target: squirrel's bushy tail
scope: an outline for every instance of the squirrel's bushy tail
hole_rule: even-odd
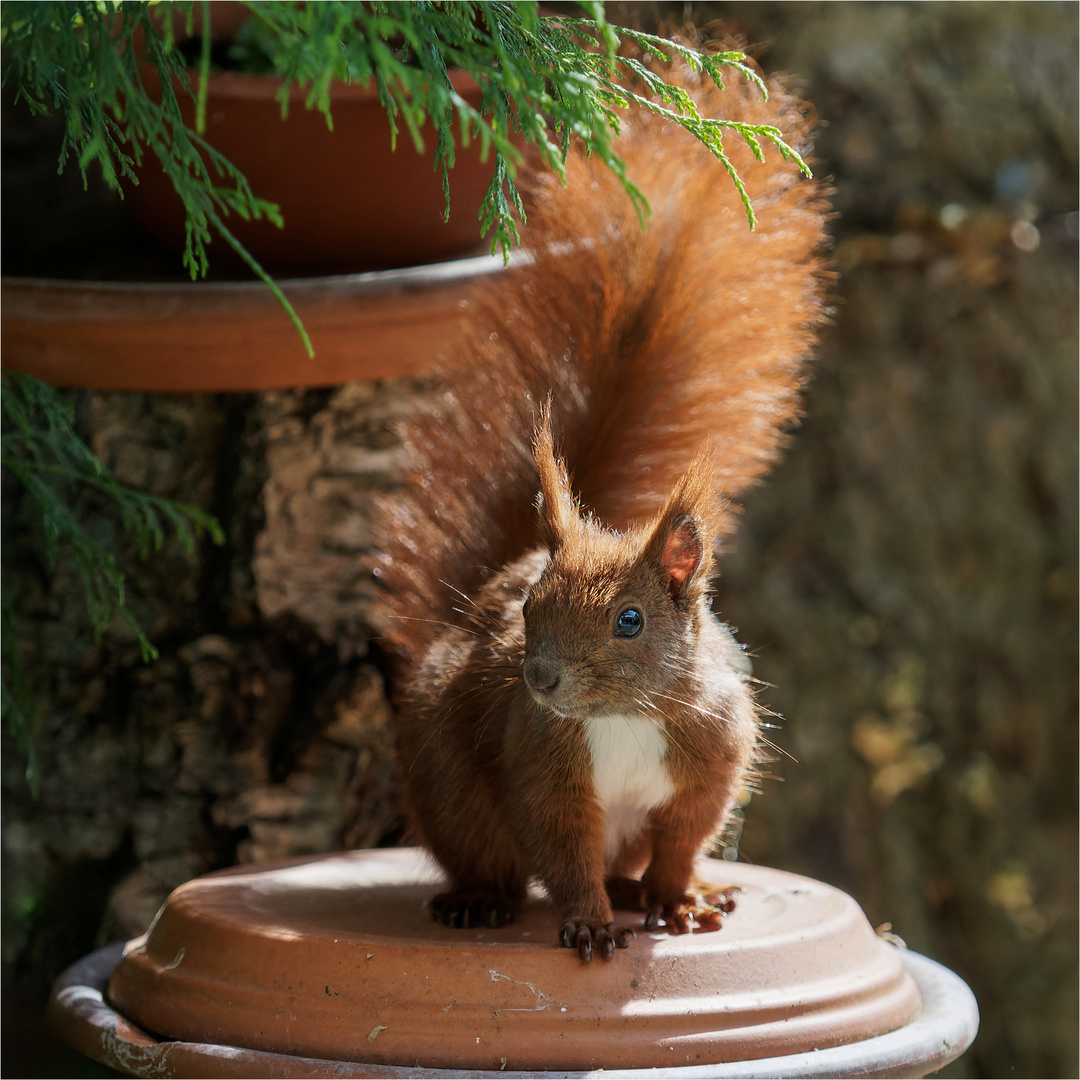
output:
[[[384,506],[382,575],[394,605],[387,636],[398,651],[415,657],[442,623],[469,624],[458,611],[495,570],[535,545],[537,475],[530,448],[537,410],[550,394],[553,431],[583,505],[614,529],[653,515],[706,440],[714,442],[717,500],[729,505],[768,466],[797,411],[803,366],[824,316],[822,252],[828,211],[820,183],[802,178],[796,166],[767,144],[762,164],[733,132],[724,146],[742,177],[758,215],[757,230],[751,232],[740,197],[721,164],[674,122],[638,110],[627,119],[617,147],[653,212],[645,231],[619,182],[600,162],[572,153],[565,188],[548,175],[534,181],[525,236],[533,261],[487,284],[462,341],[445,361],[446,386],[433,411],[415,420],[405,435],[413,471],[405,492]],[[772,83],[768,100],[734,72],[724,91],[685,70],[680,77],[703,115],[775,125],[803,156],[809,148],[810,110],[781,86]]]

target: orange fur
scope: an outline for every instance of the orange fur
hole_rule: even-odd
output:
[[[451,876],[451,892],[436,900],[436,914],[450,921],[511,918],[532,875],[544,882],[564,921],[563,943],[611,953],[611,909],[603,881],[640,874],[643,904],[666,910],[681,901],[693,856],[729,812],[754,755],[755,713],[729,637],[707,610],[712,540],[731,528],[731,504],[769,465],[797,411],[802,369],[823,316],[821,252],[827,213],[820,187],[768,149],[762,165],[731,135],[727,148],[755,202],[760,226],[751,233],[737,194],[718,163],[672,122],[639,112],[628,119],[619,147],[654,213],[645,233],[613,176],[581,153],[571,155],[565,191],[546,175],[534,180],[527,236],[536,260],[494,283],[459,352],[448,360],[444,399],[406,434],[416,472],[404,495],[386,508],[384,573],[395,615],[387,639],[404,662],[398,729],[403,784],[414,827]],[[656,762],[627,784],[627,814],[645,813],[639,828],[623,825],[616,858],[600,854],[616,810],[601,805],[598,755],[611,755],[612,768],[632,768],[602,741],[611,716],[648,736],[662,732]],[[722,92],[684,72],[681,77],[705,114],[775,124],[805,152],[808,110],[777,85],[765,103],[753,87],[732,83]]]

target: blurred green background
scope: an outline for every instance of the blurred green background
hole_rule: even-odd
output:
[[[1077,1076],[1077,6],[1072,3],[742,3],[610,5],[611,21],[726,20],[769,73],[790,72],[822,118],[815,169],[835,185],[835,309],[805,401],[805,419],[780,466],[747,500],[744,520],[723,561],[717,607],[751,649],[765,704],[783,718],[769,735],[784,750],[745,812],[742,857],[820,877],[853,893],[875,925],[888,920],[909,945],[955,969],[977,993],[983,1026],[974,1046],[945,1076]],[[195,874],[232,863],[394,841],[401,835],[378,654],[370,651],[367,509],[372,492],[392,485],[393,422],[432,389],[421,380],[324,390],[184,397],[81,393],[80,428],[123,480],[213,509],[231,537],[226,549],[167,550],[145,565],[129,558],[132,603],[162,654],[146,667],[122,625],[94,644],[70,566],[48,572],[16,492],[4,481],[4,585],[15,597],[23,661],[40,700],[41,797],[31,799],[20,754],[5,738],[3,768],[5,1075],[95,1075],[45,1034],[40,1012],[55,975],[97,945],[140,932],[170,889]],[[84,207],[95,206],[93,244],[111,236],[137,246],[121,204],[55,173],[55,129],[28,123],[4,105],[5,273],[42,272],[42,231],[87,230]],[[102,538],[112,536],[108,516],[89,504],[88,517]],[[22,207],[30,224],[9,225]]]

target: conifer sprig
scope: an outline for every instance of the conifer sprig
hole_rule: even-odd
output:
[[[225,536],[215,517],[198,507],[149,494],[124,485],[102,464],[75,431],[75,409],[70,398],[34,378],[6,372],[0,378],[3,427],[0,433],[0,463],[21,485],[32,504],[49,568],[53,567],[62,550],[68,552],[82,583],[87,611],[95,637],[99,639],[116,612],[127,622],[137,641],[143,662],[155,659],[158,654],[126,602],[125,575],[110,547],[84,528],[81,519],[82,496],[88,492],[102,497],[117,515],[122,530],[143,560],[160,549],[170,533],[188,550],[192,550],[197,538],[205,531],[215,544],[224,544]],[[12,582],[3,583],[3,658],[7,670],[3,683],[3,710],[5,721],[22,746],[31,749],[36,707],[22,673],[13,610]]]
[[[775,127],[700,117],[689,95],[637,56],[625,55],[627,45],[662,60],[678,59],[722,86],[725,70],[755,83],[764,95],[766,86],[740,51],[700,52],[678,42],[608,24],[602,2],[581,3],[586,18],[540,16],[537,0],[460,0],[454,3],[393,0],[308,0],[304,3],[248,0],[270,68],[283,79],[278,97],[285,117],[294,84],[304,91],[304,107],[319,110],[333,127],[331,88],[336,81],[374,86],[389,118],[389,138],[395,147],[403,130],[416,150],[424,147],[424,130],[434,132],[434,168],[441,174],[448,217],[450,177],[457,149],[479,139],[482,155],[492,158],[492,180],[478,214],[479,230],[505,258],[521,238],[517,224],[525,218],[515,180],[521,140],[536,147],[544,164],[562,177],[572,135],[615,172],[644,223],[648,202],[628,177],[616,144],[624,112],[633,106],[665,112],[716,155],[739,190],[752,229],[756,220],[750,198],[722,143],[726,131],[740,135],[759,158],[765,140],[809,174],[806,164]],[[185,265],[193,278],[206,275],[212,237],[219,234],[274,291],[303,335],[303,329],[284,295],[228,228],[228,216],[283,222],[278,208],[253,194],[244,176],[201,137],[210,60],[209,41],[204,37],[196,68],[190,70],[175,40],[171,8],[186,10],[188,32],[194,24],[192,4],[105,0],[37,1],[7,5],[0,11],[3,39],[13,55],[2,80],[15,79],[17,96],[38,113],[58,108],[66,117],[61,167],[73,156],[83,174],[96,161],[106,183],[121,191],[121,180],[137,182],[136,172],[149,151],[168,175],[186,208]],[[480,105],[473,106],[454,88],[449,71],[465,70],[481,87]],[[196,101],[196,131],[183,125],[177,93],[191,95]],[[200,0],[201,27],[209,17],[210,3]],[[150,70],[160,91],[145,82]]]

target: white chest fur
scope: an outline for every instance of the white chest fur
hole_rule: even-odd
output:
[[[666,738],[659,725],[641,716],[625,715],[608,715],[588,718],[584,723],[586,737],[592,760],[595,796],[605,816],[604,855],[608,865],[615,858],[623,841],[639,832],[649,811],[663,804],[673,795],[674,789],[665,760],[668,747]]]

